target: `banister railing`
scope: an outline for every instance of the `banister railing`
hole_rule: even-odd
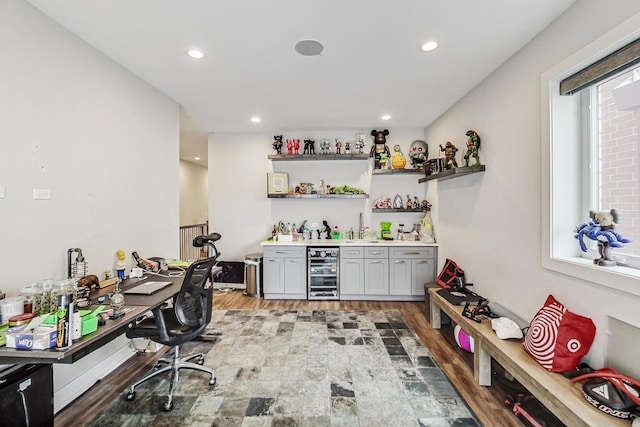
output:
[[[200,235],[208,235],[208,221],[207,223],[180,226],[180,256],[181,260],[196,260],[208,257],[206,248],[197,248],[193,246],[193,239]]]

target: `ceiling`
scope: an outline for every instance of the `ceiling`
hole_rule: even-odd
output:
[[[176,101],[181,105],[181,158],[206,165],[207,132],[272,132],[332,129],[425,128],[570,6],[576,0],[323,0],[188,0],[28,0],[37,8],[93,46]],[[295,44],[304,39],[318,40],[323,46],[321,55],[303,56],[295,51]],[[428,40],[436,40],[440,45],[434,52],[420,52],[418,46]],[[199,60],[190,59],[185,52],[192,47],[203,49],[205,57]],[[260,116],[261,123],[250,122],[251,116]],[[383,114],[391,114],[391,120],[380,120]]]

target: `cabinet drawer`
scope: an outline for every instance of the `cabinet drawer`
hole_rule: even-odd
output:
[[[343,245],[340,250],[340,258],[343,259],[362,259],[364,256],[364,248],[362,247],[353,247],[349,246],[345,248]]]
[[[365,252],[365,258],[388,258],[388,248],[386,247],[366,247],[364,248]]]
[[[404,248],[390,248],[389,258],[414,259],[434,258],[434,248],[429,248],[406,247]]]
[[[306,246],[287,246],[267,247],[269,246],[263,248],[264,257],[279,258],[306,258]]]

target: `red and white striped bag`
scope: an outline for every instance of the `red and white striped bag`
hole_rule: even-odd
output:
[[[558,372],[575,371],[583,356],[587,354],[594,340],[596,328],[592,320],[569,311],[550,294],[543,307],[539,310],[530,323],[524,338],[523,347],[538,363],[551,372]]]

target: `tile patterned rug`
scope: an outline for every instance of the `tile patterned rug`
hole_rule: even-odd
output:
[[[136,399],[131,402],[124,401],[126,390],[95,417],[90,426],[227,426],[231,427],[272,426],[360,426],[365,427],[388,426],[479,426],[479,422],[398,311],[380,310],[367,311],[359,310],[215,310],[207,332],[218,337],[215,343],[199,342],[186,344],[181,354],[205,350],[205,365],[216,369],[217,384],[213,387],[208,386],[208,374],[182,370],[179,383],[174,393],[174,410],[164,413],[161,408],[168,390],[168,373],[138,387]]]

